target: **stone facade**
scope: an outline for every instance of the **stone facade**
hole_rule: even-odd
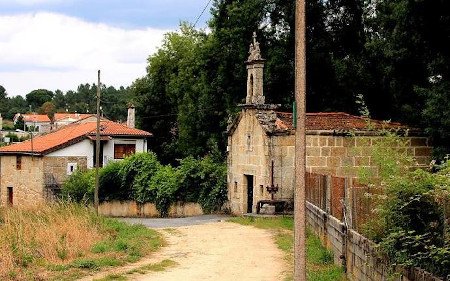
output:
[[[43,159],[42,157],[21,156],[19,160],[17,156],[1,156],[0,165],[1,176],[0,183],[0,206],[8,206],[11,195],[13,205],[29,206],[36,205],[45,201],[43,196],[44,192]]]
[[[270,194],[266,191],[266,186],[271,184],[271,169],[272,161],[274,161],[274,183],[279,185],[279,190],[275,197],[278,199],[292,199],[292,193],[294,169],[293,157],[294,151],[294,147],[280,146],[279,142],[285,139],[287,140],[287,136],[278,138],[267,136],[255,117],[256,109],[244,110],[241,115],[241,119],[233,134],[229,136],[228,141],[229,152],[228,157],[228,194],[230,206],[233,213],[238,214],[247,213],[251,207],[252,212],[256,212],[256,203],[261,200],[270,198]],[[249,199],[249,188],[251,188],[251,194],[253,195],[252,206],[248,207]],[[253,183],[252,187],[248,186]]]
[[[65,181],[71,174],[77,170],[85,170],[88,168],[87,163],[87,157],[79,156],[53,157],[47,156],[43,156],[43,166],[44,188],[44,193],[43,195],[45,199],[50,201],[55,199],[55,196],[59,193],[60,189]]]
[[[274,135],[267,134],[256,117],[257,109],[243,109],[238,125],[228,139],[229,152],[228,157],[228,184],[230,207],[233,214],[242,214],[247,212],[248,193],[247,188],[247,175],[254,176],[253,205],[252,209],[255,213],[257,201],[271,199],[265,187],[271,184],[271,165],[274,161],[274,184],[279,186],[279,190],[275,195],[275,199],[293,201],[293,190],[295,183],[294,173],[295,147],[295,135],[290,134]],[[376,176],[376,171],[371,156],[374,144],[378,142],[382,136],[372,136],[358,135],[354,136],[322,135],[310,130],[306,137],[306,172],[343,177],[357,177],[362,167],[372,169]],[[431,162],[431,148],[426,137],[411,137],[405,138],[409,146],[407,153],[416,160],[418,166],[425,167]]]
[[[24,156],[15,156],[1,156],[0,165],[1,176],[0,181],[0,205],[7,206],[10,200],[9,195],[12,191],[12,200],[13,206],[34,206],[52,199],[56,188],[58,189],[72,172],[70,167],[73,167],[73,170],[87,168],[86,157],[70,157]],[[18,157],[20,157],[20,170],[18,167]]]

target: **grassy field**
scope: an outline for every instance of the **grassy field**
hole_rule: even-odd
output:
[[[320,239],[311,232],[307,230],[307,280],[312,281],[342,281],[347,280],[343,271],[341,268],[333,264],[333,257],[332,253],[322,246]],[[245,225],[249,225],[264,229],[268,229],[273,231],[277,247],[284,251],[286,260],[289,265],[289,271],[285,280],[293,280],[293,231],[294,223],[292,218],[284,217],[270,218],[237,217],[229,220],[233,222]]]
[[[97,216],[89,209],[83,206],[68,204],[58,205],[54,204],[28,210],[21,210],[12,208],[0,209],[0,280],[73,280],[89,273],[111,266],[119,266],[129,262],[134,262],[158,249],[164,242],[161,236],[156,232],[143,226],[126,224],[113,219],[104,218]]]

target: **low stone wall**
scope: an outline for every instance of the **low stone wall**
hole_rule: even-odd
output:
[[[322,241],[334,254],[334,262],[344,267],[348,278],[355,281],[378,280],[420,281],[442,281],[442,279],[437,278],[429,273],[417,268],[401,269],[397,270],[400,276],[393,279],[389,276],[388,267],[384,259],[380,258],[375,250],[377,245],[352,229],[347,229],[346,225],[337,219],[311,203],[306,202],[306,218],[308,224],[316,234],[320,237]]]
[[[104,202],[99,205],[99,213],[102,215],[114,217],[160,217],[160,214],[156,208],[155,204],[151,203],[140,204],[134,201],[112,201],[110,202]],[[172,204],[169,210],[169,217],[185,217],[192,216],[203,215],[203,211],[201,207],[198,203],[185,203],[179,202],[175,204]]]

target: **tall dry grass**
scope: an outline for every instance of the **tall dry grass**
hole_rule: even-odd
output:
[[[95,243],[101,240],[101,231],[98,226],[95,215],[85,207],[72,204],[53,204],[49,205],[43,205],[30,209],[5,208],[0,210],[0,280],[15,279],[16,275],[20,275],[29,268],[39,265],[65,263],[87,254]]]

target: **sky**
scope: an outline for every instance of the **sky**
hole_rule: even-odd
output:
[[[97,71],[101,70],[102,83],[113,87],[128,86],[136,79],[145,75],[148,56],[154,53],[161,44],[164,33],[177,30],[181,21],[195,22],[207,4],[207,8],[195,27],[204,28],[210,16],[211,1],[207,0],[0,0],[0,84],[6,89],[8,96],[25,95],[35,89],[61,90],[65,92],[69,90],[75,90],[79,84],[90,83],[97,83]]]

